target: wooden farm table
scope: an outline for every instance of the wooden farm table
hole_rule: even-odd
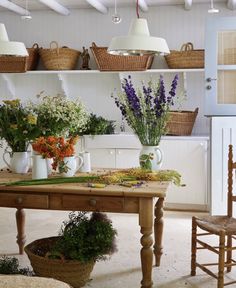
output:
[[[72,184],[58,184],[27,186],[0,186],[0,207],[9,207],[16,208],[17,240],[19,247],[19,253],[23,254],[26,239],[25,232],[25,215],[24,208],[33,209],[82,211],[99,211],[119,213],[137,213],[139,217],[139,223],[141,230],[141,259],[142,273],[143,277],[141,283],[141,288],[152,288],[152,275],[153,251],[155,256],[155,265],[159,266],[162,253],[163,211],[163,203],[168,186],[168,182],[149,182],[138,188],[131,188],[115,185],[110,185],[103,188],[90,188],[85,184],[74,183]],[[6,172],[0,172],[0,183],[30,178],[30,174],[25,176]],[[154,229],[155,242],[154,247],[152,237],[153,225]],[[154,207],[155,198],[158,198],[156,202]]]

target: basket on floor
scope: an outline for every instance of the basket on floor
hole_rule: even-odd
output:
[[[29,57],[19,56],[14,56],[2,55],[4,56],[0,56],[0,72],[3,73],[19,73],[26,72],[27,70],[27,58]]]
[[[50,43],[50,48],[48,49],[40,48],[39,53],[40,51],[40,56],[42,60],[43,64],[47,70],[71,70],[75,69],[77,64],[80,53],[79,51],[67,47],[63,47],[59,48],[58,44],[55,40]],[[52,48],[54,44],[55,48]]]
[[[181,49],[180,51],[172,50],[171,49],[170,53],[171,54],[165,55],[165,59],[169,68],[175,69],[182,68],[204,68],[204,50],[200,49],[198,50],[194,50],[193,48],[193,44],[189,42],[187,43],[182,45]]]
[[[93,42],[91,47],[90,48],[92,52],[99,70],[102,71],[143,71],[151,68],[152,63],[154,58],[154,55],[135,56],[122,56],[112,55],[107,52],[107,47],[99,47]]]
[[[27,49],[29,56],[27,60],[27,70],[35,70],[37,67],[39,60],[39,45],[36,43],[35,42],[31,48],[27,48]]]
[[[192,131],[198,112],[198,108],[196,108],[195,111],[170,111],[170,115],[167,124],[167,135],[175,135],[180,136],[191,135]]]
[[[54,244],[60,237],[50,237],[48,238],[44,238],[36,240],[29,244],[25,247],[25,251],[29,258],[32,267],[36,275],[39,276],[54,278],[65,282],[71,285],[72,287],[77,288],[84,286],[89,279],[91,273],[93,269],[95,262],[93,261],[82,263],[76,260],[54,259],[49,259],[49,258],[37,255],[36,251],[49,251]]]

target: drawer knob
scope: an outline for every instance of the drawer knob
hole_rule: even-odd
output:
[[[90,198],[89,203],[91,206],[96,206],[97,202],[97,200],[95,199],[91,199]]]
[[[22,204],[23,202],[23,198],[22,197],[18,197],[16,200],[17,204]]]

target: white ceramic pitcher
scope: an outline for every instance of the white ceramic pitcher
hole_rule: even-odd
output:
[[[83,158],[79,156],[73,156],[69,157],[64,157],[64,162],[67,167],[68,167],[68,171],[66,172],[61,173],[63,177],[71,177],[75,175],[75,174],[80,168],[83,164]]]
[[[48,169],[47,160],[41,157],[43,156],[39,155],[33,155],[32,158],[32,179],[43,179],[48,177]]]
[[[29,153],[27,152],[10,152],[6,150],[5,150],[3,154],[3,160],[9,169],[11,169],[12,172],[21,174],[25,174],[28,172],[30,165],[30,160]],[[7,156],[8,154],[10,158],[10,160],[8,163]]]

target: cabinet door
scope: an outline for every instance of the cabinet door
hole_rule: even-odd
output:
[[[116,168],[126,168],[139,167],[139,156],[140,150],[138,149],[116,149]]]
[[[160,146],[164,153],[163,160],[163,165],[162,169],[173,169],[179,172],[182,177],[182,182],[187,185],[184,187],[178,187],[172,184],[168,190],[166,201],[166,206],[171,208],[188,209],[192,209],[207,210],[208,199],[207,198],[207,152],[208,142],[205,140],[162,140]]]
[[[91,162],[91,167],[94,168],[115,168],[115,157],[116,159],[115,149],[89,149],[86,151],[90,152]]]
[[[236,24],[235,17],[210,17],[207,22],[205,36],[206,34],[205,67],[205,86],[206,90],[205,97],[205,115],[236,115]]]

